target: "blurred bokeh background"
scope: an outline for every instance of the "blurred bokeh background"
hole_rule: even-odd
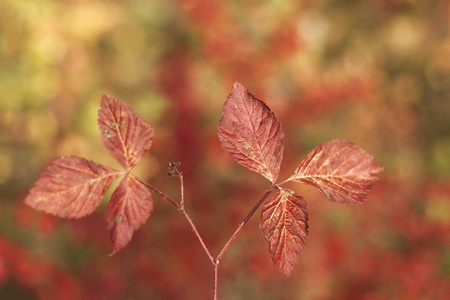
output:
[[[171,0],[0,0],[0,299],[211,299],[213,270],[186,221],[171,204],[154,194],[155,211],[126,249],[111,257],[109,236],[104,219],[106,198],[93,215],[79,220],[64,220],[34,211],[22,203],[30,188],[50,159],[65,155],[77,155],[116,168],[120,168],[101,143],[96,120],[102,92],[124,100],[156,129],[153,147],[133,172],[176,199],[180,195],[177,179],[166,177],[168,162],[179,159],[184,174],[187,210],[215,256],[268,187],[268,181],[233,162],[221,149],[216,132],[222,106],[235,80],[242,83],[257,97],[265,101],[281,120],[285,134],[285,149],[280,180],[287,178],[311,149],[319,142],[339,138],[355,142],[387,168],[364,205],[344,205],[328,202],[319,192],[301,184],[289,186],[307,199],[310,213],[310,236],[291,276],[287,278],[273,267],[267,245],[258,230],[259,210],[224,255],[219,268],[219,299],[373,299],[450,299],[450,3],[446,0],[343,0],[339,1]]]

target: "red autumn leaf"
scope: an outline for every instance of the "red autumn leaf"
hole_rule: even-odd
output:
[[[272,194],[263,207],[260,220],[260,230],[268,243],[273,262],[284,274],[289,275],[292,270],[298,255],[302,253],[305,244],[305,240],[308,236],[308,212],[306,206],[306,202],[301,196],[297,195],[294,191],[282,188],[279,188],[276,192]]]
[[[112,230],[111,237],[112,242],[113,254],[127,245],[131,240],[133,233],[143,224],[144,224],[153,209],[153,203],[151,195],[147,188],[137,181],[137,180],[132,174],[128,174],[122,180],[112,195],[107,208],[106,217],[108,225],[108,229]]]
[[[222,116],[218,126],[219,136],[222,147],[235,161],[253,171],[257,172],[274,183],[278,177],[283,153],[284,134],[282,130],[281,125],[276,116],[265,103],[255,97],[242,85],[236,82],[233,87],[232,92],[228,97],[224,105]]]
[[[153,128],[126,104],[120,100],[109,96],[103,95],[101,103],[101,107],[98,112],[98,124],[104,144],[109,151],[125,169],[130,170],[136,165],[141,158],[150,148],[152,144],[154,132]]]
[[[71,218],[79,218],[91,214],[95,209],[104,196],[111,183],[120,176],[120,172],[107,167],[79,157],[73,156],[68,157],[61,157],[50,162],[50,163],[41,174],[25,200],[25,203],[34,208],[60,217]]]
[[[373,157],[351,142],[336,140],[319,144],[312,152],[311,151],[299,166],[290,180],[307,183],[320,189],[329,200],[344,203],[354,203],[363,202],[367,197],[374,184],[379,180],[379,175],[385,168],[373,161]]]

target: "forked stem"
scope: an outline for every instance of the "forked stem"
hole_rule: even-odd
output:
[[[210,253],[197,229],[191,219],[182,206],[165,194],[141,179],[136,177],[136,179],[148,188],[153,191],[157,193],[161,196],[167,200],[172,204],[181,212],[188,222],[198,239],[208,257],[213,264],[214,264],[214,259]]]
[[[218,268],[220,260],[233,241],[244,226],[263,202],[275,187],[276,186],[271,186],[266,192],[252,209],[230,238],[220,252],[216,259],[214,259],[214,285],[213,300],[217,300],[218,272]]]
[[[212,264],[215,265],[215,263],[214,259],[211,254],[199,233],[194,224],[192,221],[192,220],[183,208],[180,209],[180,211],[187,220],[191,226],[191,227],[196,235],[204,250]]]
[[[180,179],[181,191],[181,200],[179,204],[164,193],[160,191],[146,182],[137,177],[136,178],[139,182],[146,186],[149,189],[155,192],[175,206],[183,215],[190,225],[205,252],[212,264],[214,268],[213,295],[213,300],[218,300],[218,269],[220,260],[233,241],[239,233],[255,212],[271,192],[277,186],[275,185],[271,186],[251,210],[232,235],[226,243],[216,258],[213,258],[205,243],[203,239],[199,233],[192,220],[189,216],[185,210],[184,205],[184,196],[183,177],[181,173],[177,170],[177,175]]]

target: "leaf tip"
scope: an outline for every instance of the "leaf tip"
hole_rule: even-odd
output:
[[[243,88],[244,87],[245,88],[243,85],[237,81],[235,81],[233,85],[233,91],[234,89]]]
[[[372,172],[375,174],[379,176],[381,173],[385,171],[385,167],[382,165],[374,161],[374,162],[376,165],[373,170]]]
[[[230,97],[237,94],[242,94],[243,92],[244,96],[246,94],[250,94],[250,93],[246,87],[242,84],[236,81],[233,85],[232,92],[229,96]]]
[[[101,99],[101,106],[106,104],[107,102],[111,103],[112,101],[116,100],[115,98],[104,93],[103,92]]]

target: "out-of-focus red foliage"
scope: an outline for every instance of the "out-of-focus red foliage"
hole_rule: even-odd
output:
[[[280,275],[273,265],[266,244],[258,230],[258,219],[253,217],[222,258],[219,270],[219,295],[221,299],[448,299],[450,294],[450,219],[449,100],[449,5],[448,1],[375,0],[371,1],[225,1],[212,0],[148,1],[51,1],[47,4],[4,0],[0,10],[0,140],[0,262],[1,296],[18,299],[24,293],[42,299],[209,299],[212,287],[212,268],[184,219],[169,205],[153,194],[155,208],[151,219],[137,231],[128,247],[111,257],[103,204],[93,215],[72,222],[37,213],[22,204],[25,194],[49,160],[62,155],[77,155],[111,166],[95,125],[98,102],[102,93],[114,94],[127,102],[156,129],[151,154],[144,155],[135,172],[175,198],[180,192],[176,180],[165,177],[167,162],[179,159],[186,183],[186,207],[213,254],[217,253],[267,187],[267,181],[234,164],[220,147],[216,128],[230,86],[236,81],[244,83],[257,98],[264,99],[282,122],[286,140],[280,179],[292,173],[309,150],[319,143],[336,138],[354,141],[387,168],[365,204],[349,207],[327,201],[312,188],[291,186],[308,201],[311,231],[305,248],[289,278]]]
[[[15,245],[1,237],[0,240],[0,283],[2,287],[0,292],[0,296],[5,299],[17,298],[16,294],[9,292],[14,291],[11,287],[13,283],[24,289],[22,296],[27,297],[34,295],[36,299],[77,299],[81,297],[81,291],[76,279],[64,270],[55,266],[49,261],[38,260],[34,258],[24,249]]]

